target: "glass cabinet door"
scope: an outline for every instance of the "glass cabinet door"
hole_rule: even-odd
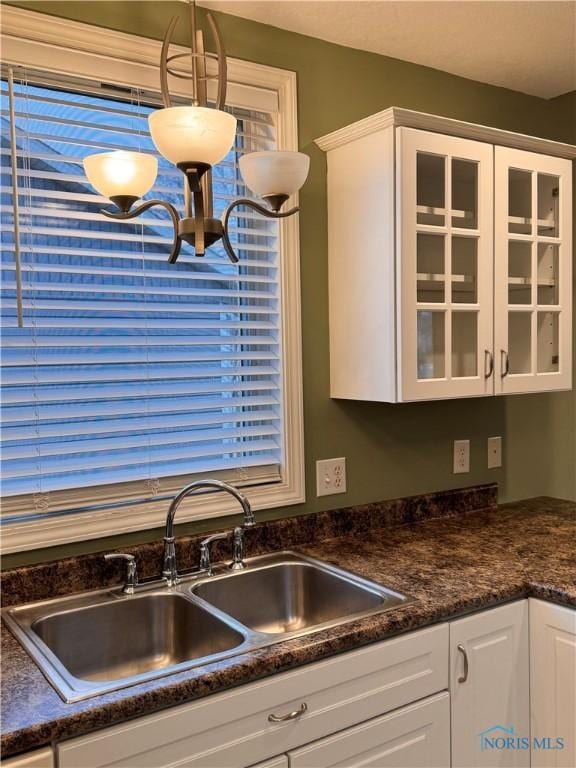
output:
[[[495,158],[495,292],[496,393],[531,392],[571,388],[571,229],[571,161],[497,146]]]
[[[401,359],[399,389],[403,400],[431,399],[493,394],[492,318],[493,236],[492,200],[493,180],[493,147],[487,144],[400,127],[397,132],[398,164],[401,180],[398,186],[399,244],[397,251],[398,294],[401,304]]]

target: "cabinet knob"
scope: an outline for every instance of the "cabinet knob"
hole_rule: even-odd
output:
[[[298,710],[295,710],[284,715],[279,715],[271,714],[267,717],[269,721],[275,723],[285,722],[289,721],[294,720],[300,717],[306,712],[308,708],[306,703],[303,703]]]
[[[462,644],[457,644],[457,650],[462,654],[463,660],[463,674],[458,677],[458,682],[462,683],[466,682],[468,678],[469,668],[469,662],[466,650]]]

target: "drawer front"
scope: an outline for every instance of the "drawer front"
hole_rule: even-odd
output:
[[[289,768],[289,764],[287,755],[283,755],[273,758],[264,762],[261,762],[256,765],[250,766],[250,768]]]
[[[9,758],[1,761],[2,768],[54,768],[54,756],[51,748],[45,748],[26,753],[13,758]]]
[[[448,625],[442,624],[313,664],[195,702],[59,744],[59,768],[160,768],[177,765],[181,768],[218,768],[248,766],[445,689],[448,685]],[[269,721],[269,714],[280,716],[300,709],[303,704],[308,708],[299,718],[279,723]]]
[[[290,768],[335,768],[339,766],[373,768],[448,768],[450,764],[450,714],[449,693],[443,693],[433,697],[361,724],[289,753]]]

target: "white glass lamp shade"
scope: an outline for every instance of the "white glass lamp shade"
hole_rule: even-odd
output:
[[[101,194],[109,198],[116,196],[128,196],[140,198],[150,190],[155,182],[157,174],[157,158],[151,155],[130,151],[118,150],[113,152],[101,153],[87,156],[83,162],[86,175],[93,187]]]
[[[250,153],[241,157],[239,163],[242,176],[247,186],[258,196],[291,195],[298,191],[305,183],[309,170],[310,160],[308,156],[300,152],[284,151],[264,151]]]
[[[179,163],[204,163],[213,166],[220,162],[228,153],[233,146],[236,132],[236,118],[229,113],[211,108],[191,106],[180,106],[160,109],[150,114],[148,118],[151,136],[160,154],[175,165]]]

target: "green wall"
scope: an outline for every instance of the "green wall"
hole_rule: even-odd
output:
[[[546,494],[575,499],[576,431],[576,400],[573,393],[564,393],[398,405],[335,401],[329,398],[326,195],[324,154],[312,143],[319,136],[393,105],[554,139],[576,142],[576,94],[546,100],[461,78],[436,70],[348,48],[230,16],[218,15],[228,55],[297,71],[300,148],[311,156],[311,175],[301,194],[301,257],[307,504],[259,514],[260,519],[282,516],[479,483],[499,481],[503,500]],[[11,4],[157,39],[161,38],[170,15],[185,13],[182,3],[125,1],[47,2],[16,2]],[[159,530],[5,557],[5,566],[38,561],[73,552],[92,551],[159,537]],[[342,496],[315,498],[315,460],[346,455],[349,491]],[[472,441],[471,473],[455,477],[452,473],[452,440],[466,437]],[[497,434],[504,437],[504,467],[499,470],[486,470],[486,438]],[[180,23],[176,42],[185,43],[186,23]],[[180,528],[210,529],[216,524],[209,522]]]

